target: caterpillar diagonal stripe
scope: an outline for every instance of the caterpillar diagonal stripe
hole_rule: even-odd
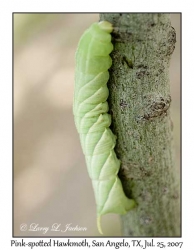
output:
[[[97,208],[97,224],[99,232],[102,234],[100,223],[100,216],[109,213],[125,214],[136,205],[133,199],[128,199],[124,193],[122,185],[118,175],[120,163],[115,153],[114,149],[116,142],[116,137],[112,132],[109,127],[111,123],[111,117],[108,113],[109,108],[108,105],[107,100],[109,93],[107,86],[107,82],[109,78],[109,74],[108,69],[111,67],[112,61],[109,55],[113,49],[113,45],[111,42],[111,33],[113,29],[112,24],[106,21],[92,24],[90,28],[86,30],[80,39],[76,54],[76,62],[75,85],[73,111],[74,114],[76,127],[80,136],[81,145],[85,156],[88,172],[91,179],[94,191]]]

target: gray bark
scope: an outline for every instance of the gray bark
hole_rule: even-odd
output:
[[[110,112],[112,116],[112,130],[117,136],[117,144],[115,149],[118,156],[122,163],[120,173],[120,177],[122,181],[125,193],[130,198],[134,198],[137,203],[137,207],[121,217],[123,234],[125,236],[180,236],[180,223],[179,184],[174,170],[172,130],[172,122],[170,116],[170,106],[171,100],[169,78],[169,62],[175,46],[176,38],[175,30],[171,26],[169,14],[146,14],[100,14],[100,20],[106,20],[111,22],[115,28],[112,34],[114,47],[112,54],[113,64],[110,70],[110,79],[108,85],[110,91],[109,102]]]

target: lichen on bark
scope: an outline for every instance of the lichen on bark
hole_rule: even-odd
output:
[[[100,14],[100,20],[110,21],[114,27],[113,38],[114,50],[111,55],[113,62],[110,72],[110,79],[108,85],[110,93],[108,101],[112,118],[112,129],[117,137],[116,152],[122,163],[120,173],[120,177],[122,181],[125,193],[130,198],[134,198],[138,205],[121,218],[123,232],[123,236],[180,236],[179,186],[174,169],[173,152],[172,123],[170,116],[170,106],[171,100],[169,78],[169,64],[171,55],[175,47],[176,37],[175,31],[171,25],[169,14],[158,14],[154,13],[148,14],[129,14]]]

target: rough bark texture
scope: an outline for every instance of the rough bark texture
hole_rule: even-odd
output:
[[[123,236],[180,236],[179,186],[176,180],[176,175],[174,171],[172,148],[172,122],[170,116],[170,105],[171,101],[169,79],[169,61],[174,49],[176,40],[175,31],[171,26],[169,14],[155,14],[100,14],[100,20],[110,21],[114,26],[113,38],[114,50],[111,56],[113,60],[113,64],[110,70],[110,80],[108,84],[110,92],[109,101],[110,111],[113,120],[112,129],[117,136],[117,141],[116,152],[122,163],[120,174],[127,197],[133,197],[137,203],[137,207],[121,218],[123,232]]]

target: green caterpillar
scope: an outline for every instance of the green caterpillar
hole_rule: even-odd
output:
[[[125,196],[121,182],[117,175],[120,168],[120,162],[117,157],[114,150],[116,142],[116,137],[112,132],[109,127],[111,123],[111,116],[107,113],[109,109],[107,101],[109,93],[107,86],[107,82],[109,78],[109,74],[108,69],[112,66],[112,61],[109,55],[113,49],[113,45],[111,42],[111,33],[113,29],[112,24],[106,21],[92,24],[90,28],[86,30],[80,39],[76,54],[76,62],[75,85],[73,111],[74,114],[76,127],[80,135],[81,144],[85,156],[89,175],[92,181],[97,207],[97,226],[100,233],[102,234],[100,223],[100,216],[109,213],[124,214],[135,206],[134,200],[129,199]]]

